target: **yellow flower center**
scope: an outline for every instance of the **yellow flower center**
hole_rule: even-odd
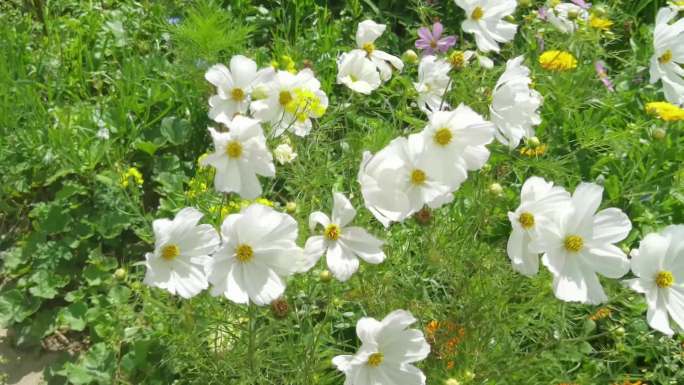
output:
[[[363,44],[362,48],[365,52],[366,50],[367,55],[371,55],[375,48],[374,44],[372,42],[368,42],[368,43]]]
[[[283,106],[287,106],[293,99],[293,98],[292,94],[288,91],[281,91],[279,95],[279,103]]]
[[[236,257],[240,262],[245,263],[251,261],[253,258],[254,253],[252,247],[246,244],[240,244],[236,249],[235,253]]]
[[[378,352],[370,355],[367,362],[367,365],[373,367],[378,367],[384,360],[384,356],[382,353]]]
[[[535,224],[535,220],[534,215],[528,212],[524,212],[519,216],[518,220],[522,227],[526,229],[528,229],[532,228]]]
[[[453,135],[451,131],[447,128],[441,128],[436,131],[436,132],[434,136],[434,141],[438,144],[442,146],[446,146],[447,145],[452,141],[453,137]]]
[[[411,176],[411,183],[415,185],[423,185],[425,182],[427,178],[425,172],[419,169],[416,169],[412,171]]]
[[[326,239],[334,241],[338,240],[341,232],[341,230],[339,226],[335,224],[329,224],[325,229],[324,231],[324,235]]]
[[[671,287],[674,283],[674,278],[673,274],[669,271],[660,271],[656,276],[656,283],[659,288],[667,288]]]
[[[582,237],[577,235],[570,235],[565,238],[564,242],[564,246],[568,251],[573,252],[578,252],[583,248],[584,244],[584,242]]]
[[[673,58],[673,54],[671,50],[668,49],[668,50],[664,52],[662,56],[658,59],[661,64],[665,64],[669,63],[672,59]]]
[[[482,8],[478,6],[473,11],[471,15],[471,19],[472,19],[475,21],[479,21],[484,15],[484,11]]]
[[[174,244],[170,244],[163,247],[161,251],[161,255],[164,260],[170,261],[180,255],[180,250],[178,246]]]
[[[448,59],[453,68],[460,68],[464,65],[465,59],[464,52],[460,51],[454,51],[449,55]]]
[[[231,95],[232,99],[239,102],[245,99],[245,92],[240,88],[234,88],[233,90],[232,88]]]
[[[226,154],[231,158],[236,159],[234,158],[238,158],[242,155],[243,149],[243,148],[240,142],[236,140],[233,140],[228,143],[226,147]]]

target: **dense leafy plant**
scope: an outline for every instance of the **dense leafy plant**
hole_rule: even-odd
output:
[[[289,138],[299,157],[264,185],[264,202],[291,212],[300,224],[300,244],[309,234],[306,223],[310,212],[332,208],[331,190],[348,192],[351,198],[360,199],[356,175],[363,150],[378,151],[395,137],[421,130],[427,118],[413,103],[416,66],[410,64],[368,98],[335,84],[337,54],[352,48],[356,23],[369,17],[389,25],[381,44],[395,54],[414,46],[416,29],[437,17],[454,34],[465,15],[450,1],[255,1],[81,1],[54,2],[6,2],[0,5],[0,142],[0,324],[13,327],[15,343],[22,349],[48,348],[73,353],[46,370],[50,383],[97,384],[131,383],[340,384],[344,381],[329,363],[334,355],[355,351],[354,325],[361,315],[380,317],[400,307],[419,317],[434,352],[421,366],[432,384],[451,378],[474,384],[609,384],[638,379],[653,384],[673,384],[684,378],[683,338],[668,338],[647,328],[643,298],[616,282],[603,282],[612,295],[610,302],[602,307],[562,303],[554,299],[548,272],[527,280],[512,271],[504,250],[510,230],[506,213],[516,207],[521,183],[530,175],[541,174],[567,187],[589,180],[605,186],[604,205],[623,208],[635,226],[623,246],[632,249],[645,234],[671,223],[684,223],[683,123],[665,124],[644,113],[644,103],[658,99],[658,89],[647,83],[653,19],[663,1],[608,1],[600,4],[615,24],[608,34],[590,30],[567,37],[532,16],[539,2],[522,1],[515,16],[521,27],[515,40],[494,61],[525,54],[532,70],[536,88],[545,98],[538,135],[547,148],[545,154],[531,157],[496,145],[487,166],[464,183],[452,204],[384,231],[366,210],[359,210],[357,223],[385,237],[387,260],[381,265],[366,265],[348,282],[332,281],[320,263],[313,272],[290,281],[284,301],[273,308],[247,308],[204,294],[186,301],[141,284],[143,255],[153,247],[152,219],[172,216],[183,206],[197,207],[214,226],[245,204],[237,197],[212,191],[213,172],[196,163],[210,145],[206,99],[212,91],[202,76],[212,63],[227,63],[235,53],[250,56],[261,65],[312,67],[330,99],[330,107],[307,138]],[[473,64],[458,72],[446,100],[453,106],[463,102],[486,115],[491,91],[503,69],[486,70]],[[537,62],[540,33],[547,48],[571,50],[581,62],[576,71],[558,74],[543,71]],[[618,92],[603,89],[592,63],[605,60]],[[469,37],[459,32],[462,47],[467,48]],[[281,142],[270,138],[270,149]]]

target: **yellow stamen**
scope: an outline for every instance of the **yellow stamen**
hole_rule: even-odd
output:
[[[367,365],[373,367],[378,367],[384,360],[384,356],[382,353],[378,352],[370,355],[367,362]]]
[[[661,64],[665,64],[669,63],[672,59],[673,58],[673,54],[671,50],[668,49],[668,50],[664,52],[662,56],[660,56],[658,60]]]
[[[471,15],[471,19],[472,19],[475,21],[479,21],[484,15],[484,11],[482,8],[478,6],[473,11]]]
[[[579,252],[584,246],[584,242],[582,237],[578,235],[570,235],[565,238],[564,242],[564,246],[568,251],[573,252]]]
[[[447,145],[452,141],[453,137],[453,135],[451,131],[447,128],[441,128],[436,131],[436,132],[434,136],[434,141],[438,144],[442,146],[446,146]]]
[[[289,104],[293,99],[293,98],[292,94],[288,91],[281,91],[279,95],[279,103],[283,106],[285,106]]]
[[[253,250],[250,245],[244,244],[240,244],[236,249],[235,253],[236,257],[240,262],[245,263],[251,261],[253,258]]]
[[[425,172],[419,169],[416,169],[412,171],[411,176],[411,183],[415,185],[423,185],[425,182],[427,178]]]
[[[518,221],[524,229],[528,229],[532,228],[535,224],[535,219],[534,215],[528,212],[523,212],[519,217]]]
[[[245,92],[240,88],[234,88],[233,90],[232,88],[231,95],[232,99],[239,102],[245,99]]]
[[[335,224],[329,224],[325,229],[324,231],[324,235],[326,239],[334,241],[338,240],[341,232],[341,230],[339,226]]]
[[[241,157],[241,156],[243,152],[243,148],[240,142],[236,140],[233,140],[228,143],[226,147],[226,153],[229,157],[234,159],[237,158]]]
[[[170,261],[174,259],[178,256],[180,255],[180,250],[178,246],[174,244],[170,244],[172,245],[167,245],[162,248],[161,253],[162,258],[168,261]]]
[[[656,283],[659,288],[667,288],[671,287],[674,283],[674,277],[671,271],[660,271],[656,276]]]
[[[368,43],[363,44],[362,49],[367,52],[367,55],[371,55],[375,49],[375,47],[373,43],[372,42],[368,42]]]

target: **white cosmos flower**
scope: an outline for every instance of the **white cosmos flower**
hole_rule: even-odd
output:
[[[645,294],[648,305],[647,317],[648,323],[652,328],[670,336],[674,334],[669,324],[668,314],[683,331],[684,329],[684,225],[670,225],[659,233],[650,233],[640,242],[638,250],[632,250],[631,270],[638,278],[627,280],[628,285],[635,291]]]
[[[270,67],[257,71],[257,65],[253,60],[241,55],[236,55],[231,58],[230,65],[230,70],[222,64],[218,64],[211,67],[205,74],[205,79],[217,87],[217,94],[212,96],[209,100],[210,108],[209,117],[219,123],[227,124],[237,114],[245,114],[248,109],[250,101],[250,95],[255,88],[271,80],[274,75],[274,70]]]
[[[428,156],[434,163],[442,164],[446,173],[450,174],[450,179],[446,181],[453,191],[467,178],[467,171],[479,170],[488,160],[490,153],[485,145],[491,143],[494,137],[495,126],[467,106],[462,104],[452,111],[437,111],[431,114],[429,122],[421,134],[423,136]]]
[[[477,46],[479,50],[486,53],[492,51],[499,52],[500,48],[498,43],[505,43],[513,40],[517,30],[517,26],[509,22],[502,20],[506,17],[512,15],[515,10],[517,4],[516,0],[455,0],[456,4],[465,11],[468,18],[462,23],[462,27],[465,32],[474,34]]]
[[[263,121],[270,122],[274,136],[280,136],[286,131],[290,131],[299,136],[307,136],[312,128],[311,118],[319,118],[324,114],[328,106],[328,97],[320,88],[320,83],[310,69],[306,68],[296,74],[285,71],[277,71],[272,81],[263,86],[266,97],[252,102],[250,108],[255,118]]]
[[[177,294],[184,298],[189,298],[195,296],[208,287],[207,278],[203,269],[210,259],[209,255],[215,250],[219,243],[219,238],[215,229],[209,224],[197,224],[204,214],[193,208],[185,208],[178,212],[173,220],[165,219],[158,219],[153,222],[153,228],[155,239],[155,252],[145,254],[147,268],[144,280],[145,284],[167,290],[172,294]]]
[[[325,252],[328,268],[339,281],[347,281],[359,268],[359,257],[370,264],[379,264],[386,258],[382,248],[383,242],[369,234],[364,228],[348,226],[356,215],[356,211],[349,200],[342,193],[333,193],[333,209],[331,218],[322,212],[314,212],[309,215],[309,228],[313,232],[317,225],[323,226],[323,235],[312,236],[307,241],[305,247],[305,253],[310,262],[308,267],[313,266]]]
[[[396,138],[386,147],[373,157],[366,153],[359,172],[359,178],[366,207],[386,228],[393,221],[402,221],[419,210],[425,205],[436,208],[453,200],[452,186],[460,184],[459,177],[450,167],[428,153],[425,138],[419,134],[412,134],[408,138],[402,137]]]
[[[578,27],[578,20],[587,20],[589,17],[589,12],[576,4],[568,3],[559,3],[547,11],[547,20],[562,33],[574,33]]]
[[[449,73],[451,69],[451,65],[444,60],[433,55],[423,56],[419,64],[418,71],[418,82],[413,84],[418,93],[418,105],[421,110],[427,114],[441,109],[440,107],[449,109],[449,104],[443,101],[445,95],[451,87]]]
[[[493,101],[490,107],[491,119],[497,128],[496,137],[503,145],[508,145],[510,149],[516,148],[523,137],[528,138],[535,136],[534,126],[541,124],[541,118],[538,110],[542,103],[542,97],[540,93],[530,88],[531,80],[529,76],[530,72],[529,68],[521,64],[525,57],[520,56],[507,62],[506,71],[499,79],[493,91]]]
[[[380,73],[380,78],[384,81],[391,79],[393,67],[399,71],[403,70],[403,63],[400,58],[379,50],[375,46],[375,40],[383,34],[387,26],[383,24],[378,24],[371,20],[366,20],[358,24],[356,35],[357,50],[351,52],[360,52],[370,59]]]
[[[208,155],[201,160],[201,165],[212,165],[216,170],[214,182],[216,190],[222,192],[234,192],[247,199],[252,199],[261,195],[262,189],[256,174],[268,177],[274,177],[275,171],[272,155],[266,146],[266,142],[259,121],[242,116],[236,116],[228,125],[230,132],[218,132],[212,128],[209,128],[214,144],[215,152]]]
[[[369,94],[380,86],[381,82],[380,76],[374,64],[366,56],[363,51],[355,50],[348,53],[342,54],[338,60],[338,66],[337,83],[345,85],[352,90],[364,94]]]
[[[431,350],[421,331],[407,328],[417,321],[410,313],[404,310],[396,310],[389,314],[381,321],[368,317],[360,319],[356,326],[356,333],[362,344],[355,355],[340,355],[333,358],[332,363],[346,375],[344,385],[425,385],[426,378],[422,371],[411,364],[426,358]]]
[[[557,221],[544,221],[538,224],[538,237],[530,245],[530,251],[545,253],[541,260],[554,276],[553,286],[556,297],[565,301],[575,301],[592,304],[598,304],[606,301],[607,297],[599,281],[597,273],[610,278],[620,278],[629,271],[629,261],[621,249],[613,244],[626,238],[631,229],[631,223],[628,217],[618,208],[609,208],[596,212],[601,203],[603,188],[593,183],[581,183],[576,189],[571,199],[571,209],[561,215]]]
[[[270,207],[259,204],[252,204],[237,214],[230,214],[224,221],[221,227],[222,243],[207,266],[207,277],[212,286],[210,291],[213,296],[223,295],[231,301],[242,304],[251,302],[260,305],[266,305],[281,296],[285,290],[287,277],[302,270],[305,261],[302,249],[295,243],[298,232],[297,222],[289,215],[278,212]]]
[[[662,80],[665,97],[671,103],[679,105],[684,105],[684,70],[681,66],[684,62],[684,18],[680,19],[674,23],[670,24],[677,15],[677,11],[668,7],[664,7],[657,13],[656,23],[654,33],[654,54],[651,59],[650,68],[650,82],[655,83],[660,80]]]
[[[542,178],[534,176],[527,179],[521,188],[521,202],[518,208],[513,212],[509,212],[508,216],[512,226],[512,231],[508,241],[507,251],[514,269],[524,275],[532,276],[537,274],[539,265],[539,254],[529,250],[529,246],[532,241],[538,238],[538,226],[540,222],[549,221],[555,221],[562,212],[570,209],[570,194],[563,188],[546,181]]]

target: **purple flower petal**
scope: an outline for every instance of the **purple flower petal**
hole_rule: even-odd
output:
[[[448,36],[438,41],[437,46],[440,51],[445,52],[447,51],[456,44],[457,40],[458,39],[454,36]]]
[[[433,36],[428,27],[421,27],[418,31],[418,36],[422,39],[428,42],[432,40],[433,38]]]
[[[443,32],[443,25],[439,22],[435,22],[433,25],[433,29],[432,38],[435,40],[439,40]]]
[[[614,92],[614,87],[612,82],[608,76],[606,71],[605,64],[603,61],[598,61],[596,62],[595,63],[595,68],[597,75],[604,85],[609,91]]]

